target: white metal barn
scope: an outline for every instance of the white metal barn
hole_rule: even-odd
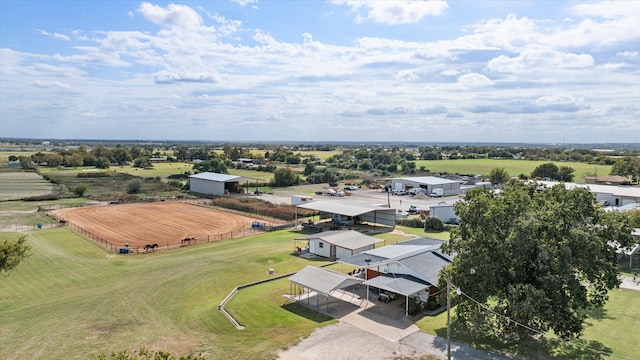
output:
[[[299,237],[293,240],[308,240],[309,244],[309,253],[328,258],[334,259],[338,259],[350,256],[369,250],[374,249],[376,244],[385,241],[353,230],[339,231],[328,231]]]
[[[432,193],[434,189],[443,189],[443,196],[449,196],[458,195],[460,192],[460,182],[456,180],[452,180],[433,176],[426,176],[424,177],[410,177],[392,178],[392,189],[408,191],[412,189],[419,189],[427,195]]]
[[[430,216],[438,217],[441,221],[446,222],[451,219],[459,220],[460,218],[455,214],[454,205],[450,204],[442,203],[444,204],[440,204],[434,205],[430,207]]]
[[[318,211],[319,221],[327,220],[331,220],[338,225],[342,225],[350,227],[357,224],[356,217],[359,222],[370,224],[375,227],[376,225],[390,228],[391,229],[395,228],[396,214],[396,209],[384,208],[364,205],[357,203],[341,200],[337,201],[331,200],[317,201],[304,204],[297,205],[297,207],[305,209]]]
[[[190,180],[190,191],[203,194],[214,195],[221,195],[232,192],[238,192],[240,188],[239,183],[244,181],[248,182],[253,181],[257,181],[257,179],[231,175],[208,172],[201,173],[189,176]]]
[[[589,184],[568,183],[564,183],[565,187],[570,190],[579,187],[588,189],[594,196],[597,202],[607,202],[609,205],[618,207],[630,204],[635,204],[640,203],[640,188],[636,187]],[[546,187],[549,188],[562,183],[550,181],[538,181],[537,183]]]

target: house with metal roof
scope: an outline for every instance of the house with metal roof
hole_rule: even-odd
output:
[[[417,238],[366,251],[350,257],[338,259],[338,262],[365,269],[365,279],[363,283],[368,289],[372,287],[400,295],[405,297],[405,310],[408,315],[409,297],[416,297],[424,302],[428,301],[429,295],[435,291],[440,270],[452,261],[453,257],[442,252],[440,248],[442,241],[437,239],[429,238]]]
[[[338,231],[327,231],[299,237],[295,238],[294,241],[307,240],[308,244],[309,253],[315,255],[333,259],[333,260],[348,257],[365,251],[374,249],[376,244],[384,241],[384,240],[367,235],[354,230],[340,230]]]
[[[241,191],[240,182],[246,182],[248,187],[249,183],[253,182],[257,184],[258,179],[210,172],[204,172],[189,176],[190,191],[202,194],[215,195],[221,195],[231,193],[237,193]]]

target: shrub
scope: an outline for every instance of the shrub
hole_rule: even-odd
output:
[[[134,179],[135,180],[130,180],[127,184],[127,193],[130,194],[135,194],[140,193],[142,186],[142,184],[140,180]]]
[[[398,220],[395,222],[399,225],[414,228],[424,228],[425,224],[423,220],[419,218],[413,218],[409,219],[404,219]]]
[[[83,197],[87,191],[89,186],[86,184],[77,184],[73,189],[74,196],[75,195],[79,197]]]
[[[436,231],[440,232],[445,230],[445,227],[443,223],[439,218],[435,217],[429,217],[425,220],[425,224],[424,227],[425,231]]]

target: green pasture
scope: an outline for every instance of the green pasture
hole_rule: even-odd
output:
[[[41,174],[61,174],[71,176],[75,176],[79,173],[84,172],[97,172],[122,173],[145,178],[151,178],[160,177],[165,180],[166,180],[169,175],[177,174],[181,174],[185,172],[193,172],[193,164],[189,163],[177,162],[170,163],[166,162],[162,162],[158,163],[154,163],[152,168],[146,169],[136,168],[132,166],[113,166],[107,169],[98,169],[94,167],[60,168],[41,167],[38,169]]]
[[[50,194],[54,190],[54,186],[39,175],[33,172],[18,172],[0,172],[0,201],[24,199],[23,198]]]
[[[542,164],[551,162],[549,161],[509,160],[487,159],[458,159],[454,160],[420,160],[416,161],[416,168],[419,169],[423,166],[430,171],[443,173],[473,175],[479,174],[484,176],[488,176],[493,168],[504,168],[510,176],[517,176],[521,174],[530,175],[535,168]],[[598,165],[576,162],[554,162],[558,167],[563,166],[567,166],[574,169],[574,182],[584,182],[585,176],[592,175],[597,172],[598,175],[609,175],[611,168],[609,165]]]
[[[48,359],[57,358],[90,358],[102,353],[145,347],[170,351],[175,354],[203,353],[212,359],[272,358],[277,351],[297,342],[300,337],[308,336],[314,328],[333,322],[294,304],[289,304],[280,296],[290,289],[286,280],[267,284],[268,292],[248,290],[227,308],[239,317],[248,330],[238,331],[217,309],[218,304],[235,286],[270,277],[266,269],[273,268],[277,275],[299,270],[307,264],[321,265],[325,262],[312,262],[291,255],[293,232],[283,231],[257,236],[202,245],[176,250],[137,255],[114,255],[65,228],[29,232],[29,242],[32,247],[32,256],[7,278],[0,278],[0,358]],[[251,316],[243,315],[246,308],[251,308]],[[18,236],[14,233],[0,236]]]
[[[0,151],[0,163],[7,163],[10,156],[15,156],[19,158],[22,157],[29,157],[34,154],[38,152],[36,151],[30,151],[10,150],[3,150],[5,151]]]
[[[603,308],[592,311],[585,323],[584,332],[580,338],[567,342],[563,342],[550,333],[541,341],[532,343],[524,341],[517,344],[503,342],[493,338],[473,339],[465,333],[452,331],[451,336],[453,340],[469,344],[476,348],[497,351],[530,359],[544,359],[552,357],[556,359],[600,359],[604,358],[619,359],[636,359],[640,351],[640,344],[637,340],[640,321],[640,293],[632,290],[614,290],[609,292],[609,301]],[[415,323],[422,331],[446,338],[446,311],[434,317],[424,317]],[[451,312],[455,323],[455,306]]]

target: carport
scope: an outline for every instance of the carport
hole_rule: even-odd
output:
[[[326,310],[328,314],[329,295],[336,290],[342,289],[362,283],[365,280],[345,274],[334,270],[312,266],[307,266],[290,277],[290,294],[294,295],[301,294],[304,289],[315,291],[318,295],[323,294],[326,298]],[[319,309],[319,296],[316,296],[316,309]],[[310,296],[307,296],[307,302],[309,302]]]
[[[389,226],[391,229],[395,228],[396,220],[396,210],[394,209],[369,206],[342,200],[327,200],[323,201],[317,201],[305,204],[297,205],[297,207],[318,211],[320,220],[327,219],[332,219],[332,221],[336,219],[335,215],[340,215],[337,221],[346,221],[340,225],[348,224],[355,225],[359,222],[363,223],[366,222],[372,223],[374,228],[381,225]],[[341,219],[346,216],[349,220]]]
[[[367,301],[369,294],[369,286],[388,291],[405,296],[405,315],[408,316],[409,306],[409,296],[410,296],[424,290],[428,289],[431,285],[413,276],[404,274],[387,274],[378,276],[364,282],[363,284],[367,286]]]

